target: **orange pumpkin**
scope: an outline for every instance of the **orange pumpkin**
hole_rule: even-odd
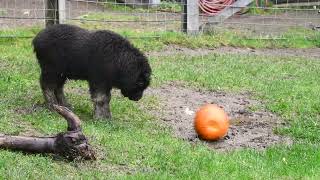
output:
[[[209,104],[202,106],[196,113],[194,124],[196,132],[202,139],[207,140],[217,140],[225,136],[227,133],[229,126],[229,120],[227,115],[225,111],[216,105],[212,104]]]

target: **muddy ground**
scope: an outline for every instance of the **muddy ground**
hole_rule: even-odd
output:
[[[185,86],[181,83],[173,83],[173,82],[158,88],[151,88],[147,90],[146,95],[149,96],[156,96],[160,101],[160,106],[156,108],[147,108],[150,112],[161,120],[160,123],[163,123],[170,127],[174,136],[178,137],[187,141],[196,142],[200,141],[194,129],[193,122],[195,113],[198,109],[201,106],[208,103],[217,104],[225,110],[229,116],[231,126],[226,136],[221,140],[213,142],[207,142],[208,146],[220,150],[232,150],[242,148],[262,149],[280,143],[288,145],[292,143],[289,138],[280,136],[274,133],[275,128],[286,125],[279,117],[265,110],[262,103],[256,100],[251,99],[249,93],[235,94],[223,92],[210,92],[199,89],[193,89]]]

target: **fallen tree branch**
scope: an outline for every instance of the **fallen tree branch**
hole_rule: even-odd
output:
[[[68,123],[68,127],[67,132],[59,133],[58,135],[51,137],[32,137],[18,136],[0,135],[0,148],[9,149],[27,152],[32,153],[52,153],[57,154],[69,160],[80,159],[95,160],[95,154],[81,130],[81,123],[79,117],[65,107],[54,105],[54,109],[62,116],[66,119]]]

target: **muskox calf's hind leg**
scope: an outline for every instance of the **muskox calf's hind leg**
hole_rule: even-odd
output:
[[[64,106],[69,108],[71,107],[67,101],[64,95],[63,90],[63,86],[65,82],[66,79],[60,76],[60,78],[58,75],[45,73],[41,73],[40,82],[41,87],[43,92],[44,97],[47,105],[50,110],[53,110],[53,105],[57,105]]]
[[[53,107],[54,104],[58,104],[58,102],[55,94],[55,90],[57,87],[57,83],[54,79],[47,75],[43,73],[42,72],[40,79],[40,83],[43,94],[44,97],[47,105],[50,110],[54,110]]]
[[[63,88],[66,80],[64,79],[62,79],[58,82],[57,87],[54,92],[55,92],[55,94],[57,101],[60,106],[69,107],[67,108],[72,109],[71,105],[68,102],[64,94],[64,92]]]
[[[110,92],[99,92],[91,91],[91,97],[93,102],[94,108],[94,117],[98,119],[105,118],[111,119],[111,114],[109,104],[111,99],[111,95]]]

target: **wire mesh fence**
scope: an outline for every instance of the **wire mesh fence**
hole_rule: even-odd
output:
[[[180,1],[168,0],[164,1],[140,0],[66,0],[64,9],[62,9],[65,16],[63,23],[74,24],[85,27],[89,29],[108,29],[126,34],[133,38],[154,37],[158,37],[166,32],[180,32],[192,25],[200,33],[210,32],[239,34],[248,38],[281,38],[283,34],[289,34],[294,31],[304,32],[311,31],[318,31],[320,28],[320,15],[319,10],[320,4],[320,0],[221,0],[201,0],[197,1],[185,0]],[[28,37],[32,35],[21,33],[20,29],[27,28],[43,28],[48,17],[46,15],[46,11],[55,11],[55,9],[48,9],[47,0],[0,0],[0,28],[1,32],[0,37]],[[186,17],[186,14],[192,12],[198,12],[193,16]],[[196,24],[186,18],[197,19]],[[189,11],[189,9],[194,9],[197,11]],[[51,18],[57,19],[58,15]]]
[[[154,36],[153,34],[168,31],[180,31],[181,16],[180,12],[167,12],[157,6],[161,4],[152,4],[141,2],[126,2],[122,3],[115,1],[105,1],[91,2],[79,0],[72,0],[68,2],[74,6],[69,5],[67,10],[68,14],[66,19],[67,23],[71,23],[81,25],[90,28],[102,29],[106,28],[111,30],[124,32],[125,31],[138,32],[136,33],[145,36],[143,37]],[[83,7],[81,10],[81,6]]]
[[[65,6],[65,19],[63,23],[74,24],[85,27],[89,29],[108,29],[116,31],[129,32],[138,32],[140,37],[151,37],[158,33],[169,31],[181,31],[181,11],[179,11],[181,5],[177,3],[168,5],[164,3],[160,4],[139,3],[127,2],[122,3],[114,0],[112,1],[101,1],[67,0]],[[46,0],[27,0],[23,1],[17,0],[0,0],[0,30],[3,30],[1,37],[21,37],[17,30],[18,30],[24,27],[28,28],[32,27],[43,28],[45,25],[45,20],[48,20],[45,11],[53,11],[55,10],[46,8]],[[53,17],[54,19],[59,17]]]
[[[233,3],[226,5],[221,5],[214,9],[201,9],[201,24],[204,29],[206,25],[212,25],[215,29],[226,30],[230,30],[238,33],[242,33],[252,37],[261,38],[281,37],[281,36],[290,34],[294,31],[305,32],[312,30],[317,31],[320,25],[320,16],[319,9],[320,1],[310,0],[274,0],[270,1],[266,0],[238,0],[237,3]],[[233,0],[221,0],[228,3],[233,2]],[[223,17],[225,13],[229,18]],[[228,16],[228,9],[231,16]]]
[[[34,0],[23,1],[13,0],[12,1],[8,0],[0,0],[0,28],[3,32],[2,32],[1,37],[12,37],[19,36],[19,35],[15,33],[15,30],[19,28],[26,27],[31,27],[33,26],[42,24],[43,21],[45,16],[44,17],[45,12],[44,1]],[[8,31],[9,32],[5,33],[4,32]]]

